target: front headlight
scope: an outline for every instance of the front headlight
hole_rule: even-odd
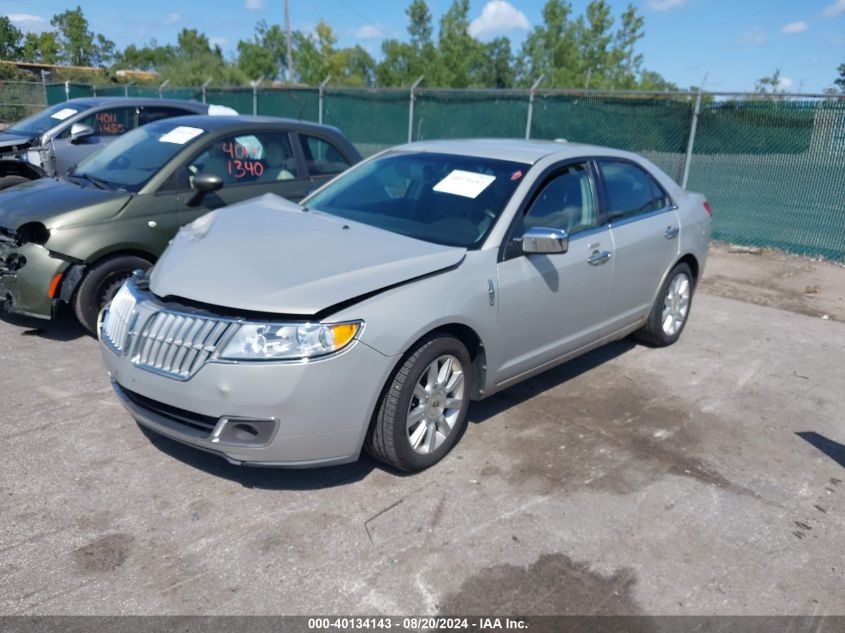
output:
[[[363,327],[363,321],[356,321],[334,324],[308,323],[281,323],[243,324],[227,344],[219,356],[221,359],[236,360],[288,360],[314,358],[339,351],[356,339]]]

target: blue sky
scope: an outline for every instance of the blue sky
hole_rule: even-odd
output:
[[[683,87],[699,83],[707,76],[706,87],[712,90],[737,91],[752,90],[756,79],[781,68],[784,88],[794,91],[819,92],[833,83],[838,65],[845,62],[845,0],[632,0],[646,18],[646,35],[639,46],[647,66]],[[130,43],[142,44],[154,38],[161,43],[172,42],[182,27],[198,28],[232,55],[238,40],[250,36],[258,19],[283,24],[283,0],[146,0],[142,2],[87,0],[82,4],[94,31],[103,33],[122,47]],[[332,25],[342,45],[361,44],[377,56],[381,37],[405,37],[405,0],[290,0],[292,28],[310,31],[320,18]],[[529,28],[541,22],[542,0],[471,0],[472,32],[482,40],[505,34],[510,37],[517,51]],[[78,2],[63,0],[0,0],[0,10],[24,30],[48,29],[50,16],[67,8],[74,8]],[[436,21],[448,7],[451,0],[428,0]],[[589,0],[572,0],[575,12],[580,14]],[[628,0],[610,0],[618,16]]]

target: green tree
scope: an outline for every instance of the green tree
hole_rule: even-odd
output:
[[[155,40],[151,40],[147,45],[137,47],[133,44],[128,45],[124,50],[116,54],[113,66],[113,68],[154,71],[162,67],[174,59],[175,55],[175,51],[171,45],[159,46]]]
[[[640,73],[643,60],[643,56],[636,53],[636,45],[644,36],[644,17],[638,13],[635,7],[629,4],[620,17],[620,25],[613,38],[613,47],[610,54],[610,62],[612,70],[612,86],[616,88],[631,89],[639,87],[637,77]],[[643,83],[646,78],[640,77],[639,83]],[[649,81],[655,81],[652,76]]]
[[[570,20],[572,9],[570,4],[562,0],[548,0],[543,9],[543,23],[534,27],[527,37],[522,47],[517,68],[518,83],[524,86],[532,85],[541,75],[545,75],[545,85],[561,88],[576,86],[582,74],[580,56],[576,34],[576,24]]]
[[[48,64],[58,64],[61,60],[61,48],[56,33],[51,31],[46,31],[39,34],[30,32],[25,36],[22,48],[21,58],[26,61]]]
[[[6,15],[0,15],[0,59],[9,60],[15,60],[21,57],[22,51],[22,46],[23,34],[11,21]]]
[[[838,67],[839,76],[834,82],[834,83],[844,95],[845,93],[845,62]]]
[[[765,76],[759,79],[755,83],[755,92],[761,94],[779,94],[785,92],[781,87],[781,69],[776,69],[772,75]]]
[[[510,40],[505,37],[499,37],[484,45],[484,52],[483,56],[484,64],[481,71],[481,84],[486,87],[501,88],[509,88],[514,85],[515,73]]]
[[[258,23],[252,40],[238,41],[238,65],[247,77],[257,78],[261,76],[274,80],[284,78],[286,69],[286,52],[287,38],[279,25],[269,25],[263,20]]]
[[[208,79],[219,85],[236,85],[245,83],[248,79],[236,64],[226,62],[219,46],[212,47],[207,36],[195,29],[183,28],[177,37],[177,45],[173,49],[169,59],[157,69],[162,80],[170,80],[173,86],[199,86]]]
[[[51,19],[51,25],[57,30],[57,38],[61,55],[61,60],[72,65],[85,66],[99,65],[103,66],[111,59],[115,47],[114,43],[101,34],[94,34],[89,28],[89,24],[80,6],[73,10],[67,10],[62,13],[54,15]]]
[[[405,12],[409,21],[407,29],[411,39],[408,43],[393,39],[385,40],[382,44],[382,59],[375,71],[377,84],[381,86],[408,86],[421,75],[428,75],[428,82],[432,84],[438,52],[432,40],[433,29],[431,12],[424,0],[413,0]]]
[[[480,85],[480,76],[482,71],[484,49],[483,45],[468,33],[469,23],[469,0],[453,0],[451,6],[441,18],[438,39],[439,54],[431,78],[435,86],[455,88],[465,88]]]
[[[586,9],[586,20],[583,16],[578,19],[576,29],[582,64],[585,73],[589,73],[589,87],[604,88],[612,87],[612,79],[615,69],[610,48],[613,37],[612,31],[613,21],[609,4],[604,0],[591,0]]]

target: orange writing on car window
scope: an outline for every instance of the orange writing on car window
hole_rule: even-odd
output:
[[[228,173],[238,179],[244,178],[248,175],[252,177],[261,177],[264,173],[264,165],[259,161],[248,159],[230,159],[228,162]]]
[[[117,120],[117,115],[113,112],[100,112],[95,115],[96,126],[100,134],[111,135],[119,135],[125,132],[125,126]]]

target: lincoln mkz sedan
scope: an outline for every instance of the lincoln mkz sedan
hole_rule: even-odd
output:
[[[357,150],[336,128],[280,118],[202,115],[167,118],[132,130],[81,162],[63,178],[34,180],[0,192],[0,306],[9,312],[50,319],[62,303],[70,303],[82,325],[94,333],[99,312],[133,270],[151,267],[180,226],[214,209],[269,192],[297,201],[361,158]]]
[[[347,171],[297,205],[271,195],[212,212],[183,227],[151,272],[133,275],[99,317],[102,352],[116,393],[139,424],[184,443],[220,454],[234,464],[306,466],[353,462],[362,450],[399,469],[417,471],[433,465],[450,451],[465,429],[470,401],[488,397],[512,384],[630,333],[653,347],[675,343],[687,323],[693,294],[705,264],[712,212],[703,195],[686,192],[649,161],[628,152],[570,143],[493,140],[417,142],[388,150]]]

